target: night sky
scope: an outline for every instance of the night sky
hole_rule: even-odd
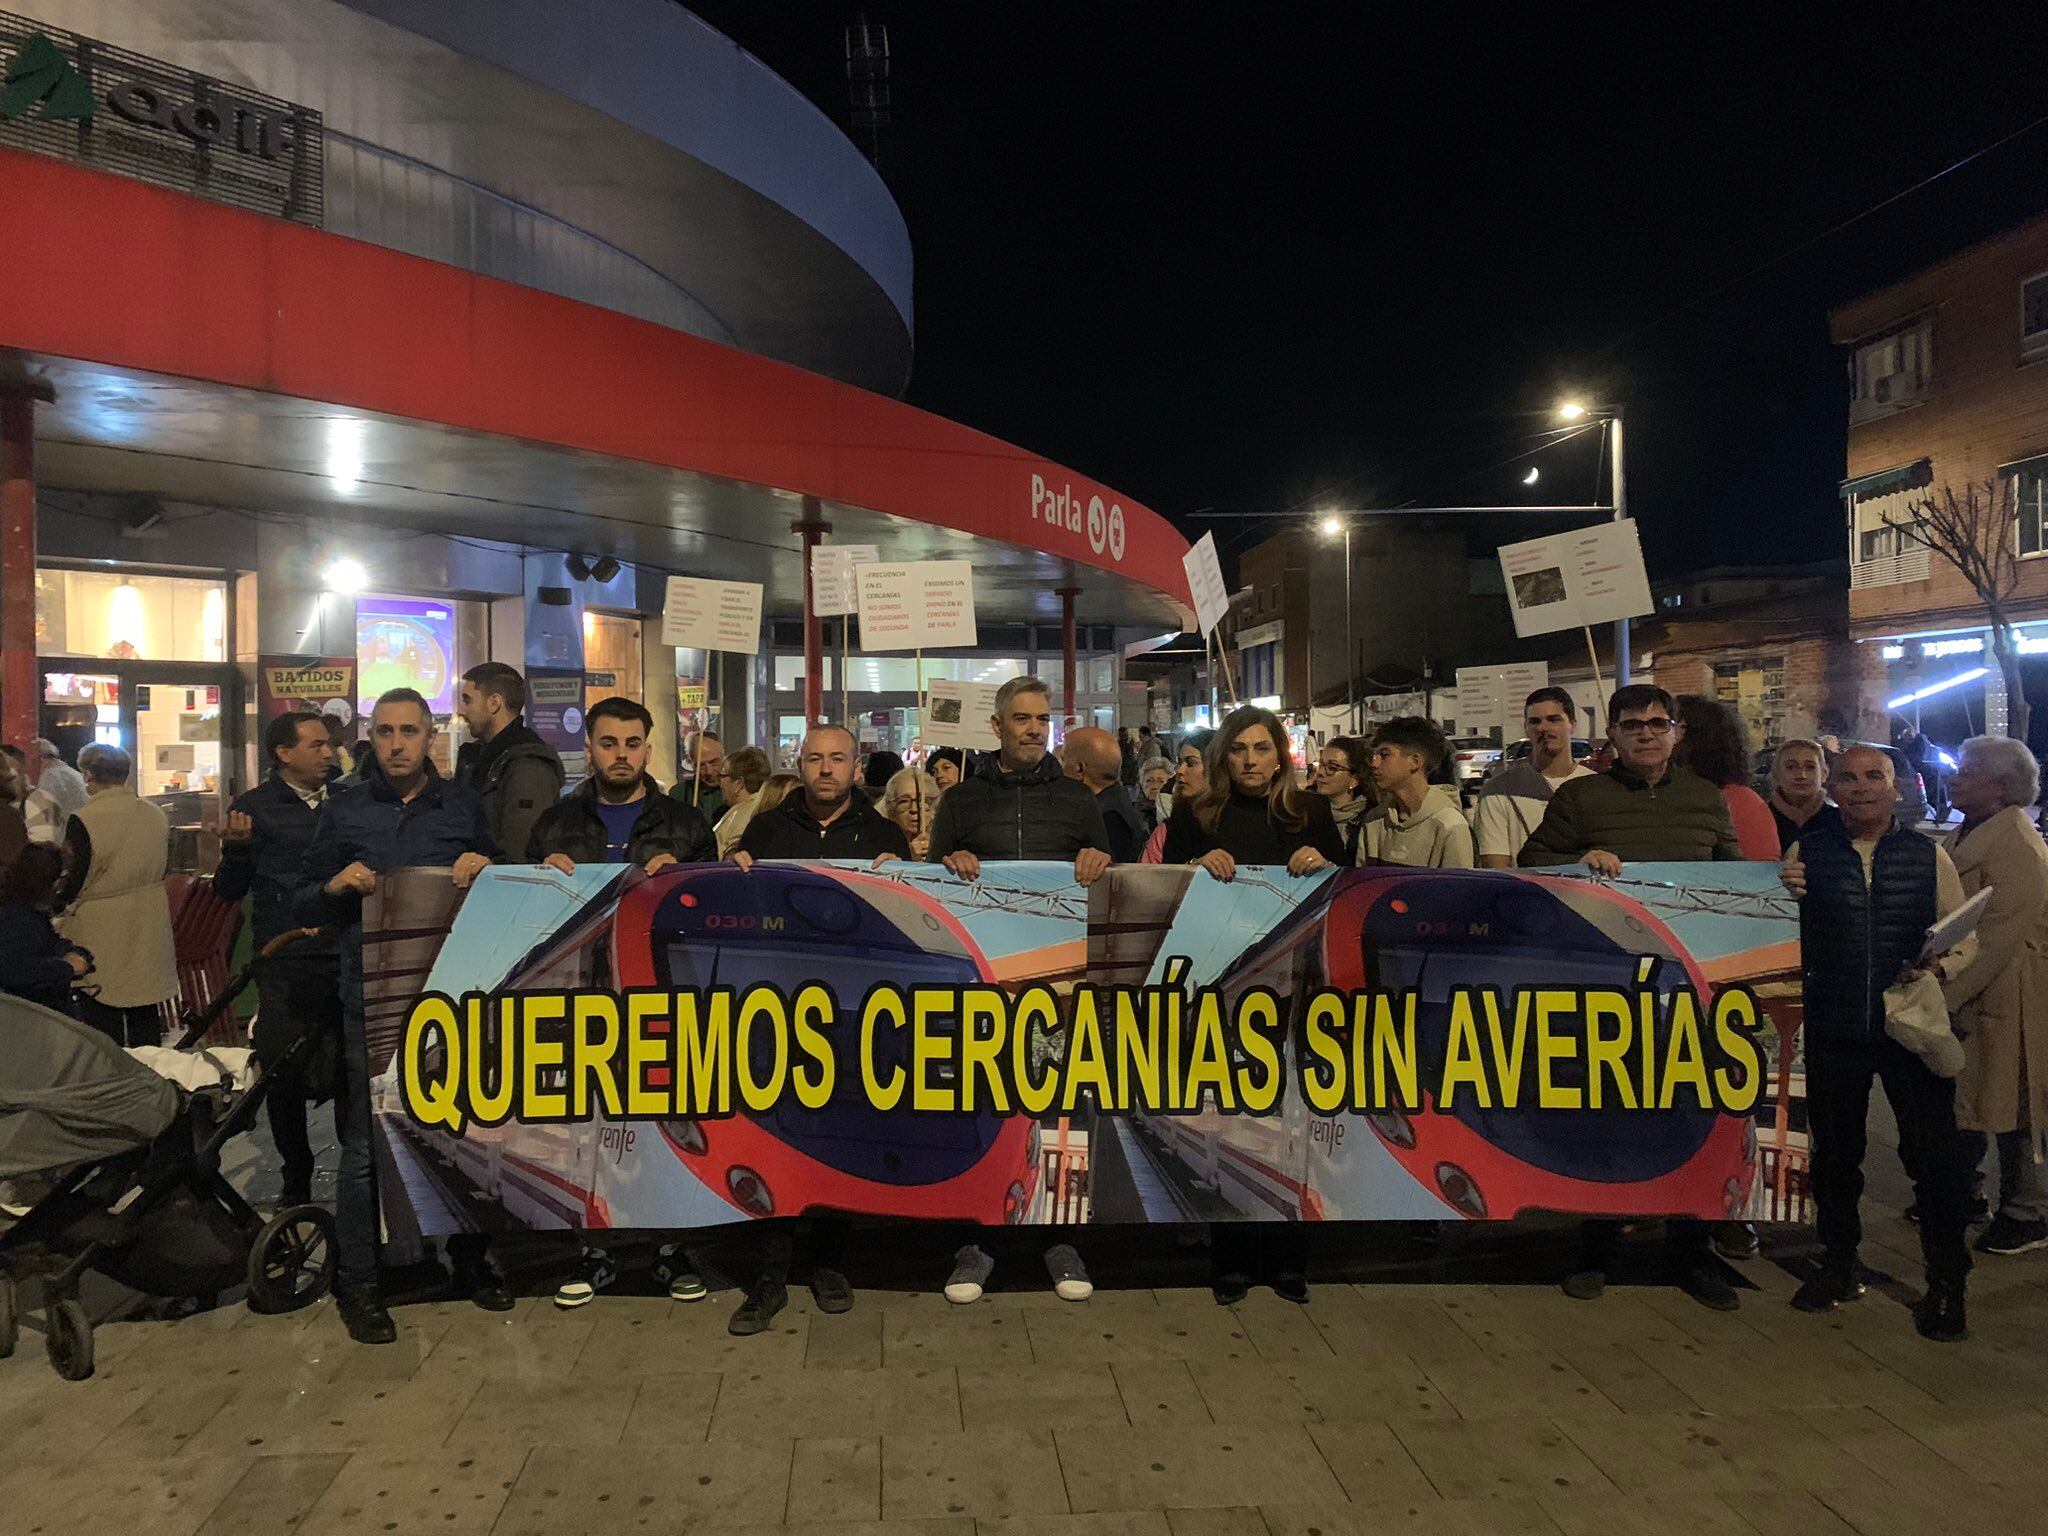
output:
[[[2048,121],[1843,232],[1787,252],[2048,113],[2048,15],[1952,23],[1935,7],[1780,8],[1644,10],[1344,7],[1000,6],[952,2],[868,8],[891,31],[895,120],[881,138],[881,165],[908,222],[916,258],[917,355],[907,399],[1093,474],[1230,548],[1254,544],[1277,524],[1191,518],[1200,509],[1273,514],[1297,508],[1592,499],[1592,438],[1520,462],[1566,390],[1626,409],[1630,500],[1656,580],[1721,563],[1839,559],[1845,396],[1843,356],[1827,344],[1827,308],[2048,208]],[[690,6],[788,78],[844,126],[848,119],[841,32],[855,6],[737,0]]]

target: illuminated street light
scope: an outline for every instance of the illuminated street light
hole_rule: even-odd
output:
[[[1351,519],[1329,513],[1320,520],[1320,530],[1326,538],[1342,537],[1344,544],[1345,608],[1347,730],[1355,734],[1357,728],[1355,691],[1356,663],[1352,637],[1351,606],[1352,600]],[[1309,700],[1309,716],[1311,732],[1314,724],[1312,691]]]
[[[1614,521],[1621,521],[1627,518],[1621,413],[1619,409],[1604,408],[1596,414],[1603,425],[1603,433],[1610,453]],[[1631,679],[1630,620],[1615,620],[1615,657],[1617,686],[1627,686]],[[1580,400],[1568,399],[1557,404],[1555,415],[1567,423],[1579,422],[1595,414]]]
[[[1582,403],[1575,401],[1564,401],[1557,407],[1557,416],[1566,421],[1577,421],[1587,416],[1587,409]]]

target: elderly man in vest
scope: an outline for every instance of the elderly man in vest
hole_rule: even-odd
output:
[[[1953,1343],[1966,1337],[1965,1280],[1971,1265],[1965,1242],[1967,1167],[1955,1119],[1956,1087],[1887,1033],[1885,991],[1896,981],[1919,974],[1927,930],[1964,901],[1958,873],[1946,850],[1894,818],[1896,791],[1890,756],[1877,748],[1851,747],[1837,759],[1831,785],[1842,823],[1812,830],[1788,850],[1783,872],[1786,887],[1800,897],[1806,1076],[1812,1155],[1809,1178],[1824,1254],[1820,1268],[1794,1294],[1795,1308],[1827,1312],[1864,1294],[1857,1257],[1869,1097],[1874,1081],[1881,1083],[1897,1119],[1901,1141],[1917,1149],[1915,1176],[1928,1293],[1914,1308],[1915,1327],[1928,1339]],[[1925,965],[1943,982],[1968,971],[1978,949],[1973,935]]]
[[[160,1044],[163,1032],[162,1005],[179,993],[166,884],[168,822],[162,809],[138,797],[131,785],[132,759],[118,747],[94,743],[82,749],[79,760],[89,797],[69,820],[65,833],[67,872],[56,901],[68,909],[58,925],[65,939],[94,956],[96,994],[79,996],[84,1019],[123,1046]]]

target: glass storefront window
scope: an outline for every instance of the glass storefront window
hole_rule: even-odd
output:
[[[116,660],[181,661],[224,661],[228,659],[226,582],[219,580],[104,571],[39,568],[36,574],[36,633],[38,653],[45,656],[74,656]]]
[[[613,695],[639,700],[643,698],[642,646],[643,636],[641,619],[586,610],[583,616],[585,707]]]

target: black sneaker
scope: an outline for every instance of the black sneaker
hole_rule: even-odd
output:
[[[564,1310],[579,1308],[594,1300],[599,1293],[612,1285],[617,1276],[617,1266],[604,1249],[586,1247],[581,1252],[575,1272],[559,1285],[554,1297],[555,1306]]]
[[[2015,1256],[2048,1247],[2048,1220],[2024,1221],[2001,1214],[1992,1220],[1973,1245],[1979,1251],[1990,1255]]]
[[[849,1281],[841,1272],[826,1268],[815,1269],[811,1277],[810,1287],[819,1312],[827,1314],[842,1314],[851,1310],[854,1304],[854,1292]]]
[[[1603,1270],[1587,1268],[1571,1273],[1561,1282],[1561,1288],[1566,1295],[1576,1300],[1589,1301],[1600,1299],[1606,1289],[1607,1277]]]
[[[1831,1311],[1842,1304],[1861,1300],[1866,1290],[1855,1260],[1843,1261],[1827,1261],[1797,1289],[1791,1303],[1794,1308],[1809,1313],[1823,1313]]]
[[[1717,1263],[1702,1260],[1689,1263],[1681,1269],[1678,1279],[1679,1287],[1695,1301],[1710,1309],[1723,1312],[1733,1312],[1740,1308],[1740,1296]]]
[[[1272,1288],[1276,1295],[1285,1300],[1302,1305],[1307,1304],[1310,1298],[1309,1286],[1305,1275],[1292,1272],[1280,1272],[1273,1277]]]
[[[1212,1293],[1217,1304],[1228,1306],[1244,1301],[1249,1293],[1250,1283],[1248,1275],[1237,1272],[1229,1272],[1215,1277],[1212,1281]]]
[[[512,1311],[517,1304],[503,1278],[489,1260],[472,1266],[456,1266],[453,1275],[453,1284],[458,1294],[465,1295],[479,1309],[494,1312]]]
[[[338,1289],[335,1293],[336,1309],[351,1339],[358,1343],[372,1345],[383,1345],[395,1343],[396,1327],[375,1285],[363,1285]]]
[[[1912,1307],[1916,1331],[1922,1336],[1936,1342],[1952,1343],[1964,1341],[1967,1337],[1965,1293],[1962,1282],[1932,1282],[1926,1296]]]
[[[747,1336],[764,1332],[787,1303],[787,1286],[779,1281],[764,1279],[756,1282],[729,1320],[728,1331],[732,1335]]]

